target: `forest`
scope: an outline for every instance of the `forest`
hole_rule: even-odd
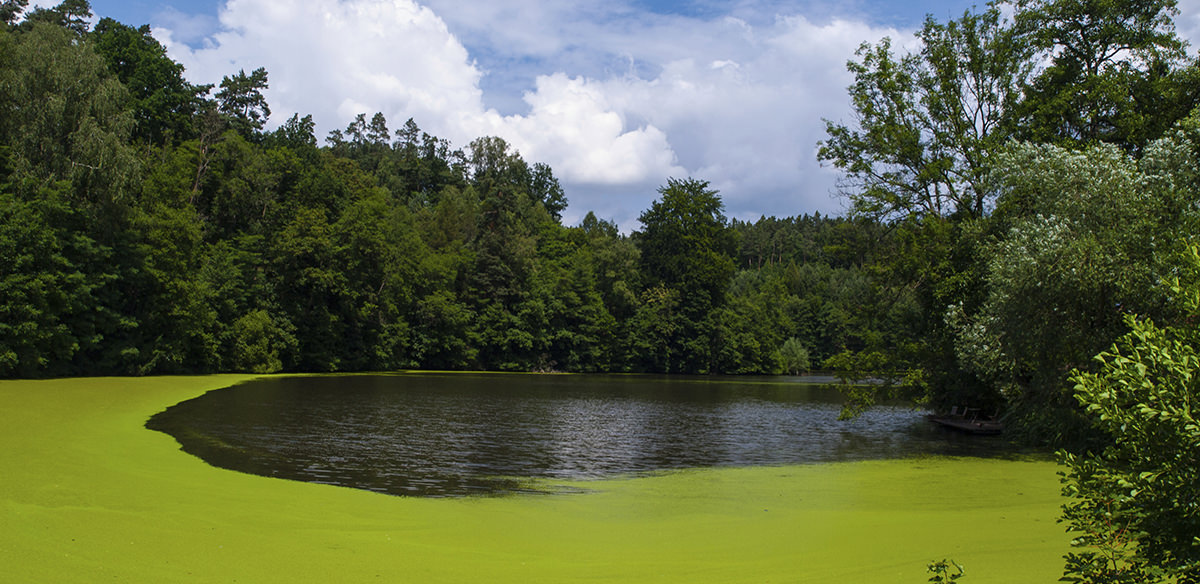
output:
[[[697,373],[796,373],[864,340],[877,327],[866,266],[881,229],[871,222],[812,215],[747,223],[726,220],[719,194],[698,179],[669,179],[632,236],[591,213],[576,227],[561,224],[566,196],[549,166],[527,162],[499,137],[482,137],[461,148],[422,131],[412,119],[393,130],[382,114],[362,114],[318,144],[311,116],[295,116],[268,132],[267,70],[232,72],[218,87],[192,86],[146,27],[138,29],[105,18],[89,28],[87,2],[67,2],[52,10],[36,9],[17,25],[11,10],[2,43],[0,182],[3,194],[0,240],[4,267],[0,290],[0,376],[17,377],[240,371],[342,371],[402,369]]]
[[[942,22],[930,17],[917,33],[919,49],[900,53],[889,39],[863,44],[849,64],[851,120],[830,120],[817,156],[840,171],[848,215],[729,220],[717,191],[701,178],[667,178],[631,231],[590,213],[576,226],[561,222],[568,198],[550,167],[527,160],[497,136],[457,145],[422,131],[418,124],[364,112],[319,140],[312,117],[296,115],[269,130],[268,70],[231,71],[218,86],[192,85],[149,30],[93,16],[86,0],[27,10],[28,0],[3,0],[0,14],[0,378],[227,372],[309,372],[413,369],[776,375],[825,368],[850,381],[872,378],[883,384],[849,388],[848,416],[888,394],[909,396],[935,411],[966,404],[1003,416],[1014,438],[1067,449],[1065,487],[1079,502],[1064,517],[1094,549],[1067,561],[1080,582],[1195,581],[1200,577],[1199,428],[1195,415],[1200,266],[1195,235],[1200,212],[1200,63],[1174,31],[1174,0],[1010,0]]]

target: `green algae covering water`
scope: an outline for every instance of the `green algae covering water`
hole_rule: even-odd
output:
[[[0,383],[0,571],[5,582],[922,582],[928,561],[949,557],[967,566],[966,582],[1056,582],[1069,538],[1055,522],[1060,502],[1053,462],[947,457],[674,471],[648,476],[582,481],[583,494],[528,497],[430,499],[387,496],[360,490],[266,478],[218,469],[184,453],[170,437],[141,427],[150,416],[173,404],[240,380],[236,377],[97,379]]]

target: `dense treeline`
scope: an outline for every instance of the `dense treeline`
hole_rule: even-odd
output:
[[[1196,235],[1200,221],[1200,66],[1174,32],[1175,1],[1016,0],[995,3],[944,24],[929,18],[917,35],[921,46],[910,54],[895,55],[888,40],[863,46],[848,66],[856,79],[849,91],[855,115],[852,124],[830,122],[818,156],[842,170],[852,216],[873,221],[889,232],[888,243],[865,265],[876,288],[911,294],[916,307],[907,329],[827,360],[847,377],[877,376],[914,392],[935,410],[968,405],[1004,414],[1010,434],[1062,447],[1065,522],[1078,549],[1066,557],[1064,582],[1200,582],[1200,503],[1196,491],[1200,425],[1194,405],[1200,397],[1200,343],[1196,331],[1200,300]],[[877,394],[857,390],[852,406],[865,407]]]
[[[577,227],[561,224],[567,198],[549,166],[529,163],[499,138],[483,137],[461,149],[421,130],[412,119],[395,130],[381,114],[359,116],[319,145],[312,116],[295,116],[268,132],[267,70],[233,72],[216,87],[191,85],[146,27],[136,29],[106,18],[90,29],[88,2],[73,0],[21,16],[23,2],[6,2],[0,54],[0,376],[42,376],[233,371],[337,371],[399,368],[727,373],[794,373],[843,350],[862,348],[879,317],[860,308],[877,300],[863,267],[882,232],[872,223],[816,216],[746,223],[726,220],[719,195],[695,179],[669,180],[631,237],[590,213]]]
[[[922,395],[936,409],[965,404],[1007,414],[1013,428],[1037,440],[1076,441],[1089,435],[1066,378],[1071,369],[1094,369],[1093,357],[1129,329],[1123,317],[1134,313],[1171,323],[1178,315],[1158,282],[1179,271],[1180,252],[1196,232],[1200,194],[1194,157],[1200,142],[1200,117],[1191,114],[1200,103],[1200,68],[1173,31],[1174,1],[1092,3],[1069,0],[1022,0],[996,4],[945,23],[929,18],[917,35],[921,46],[910,54],[895,54],[889,40],[863,45],[849,66],[856,79],[849,91],[856,121],[849,125],[830,121],[818,156],[844,171],[843,191],[853,205],[851,215],[887,228],[892,242],[868,265],[878,288],[910,292],[918,305],[912,328],[891,338],[899,340],[839,354],[832,363],[851,376],[886,376]]]
[[[888,40],[863,45],[851,63],[853,123],[829,121],[818,157],[843,171],[849,217],[763,218],[753,223],[726,219],[719,194],[700,179],[668,179],[631,235],[590,213],[575,227],[561,223],[567,197],[550,167],[526,161],[500,138],[482,137],[461,148],[425,132],[411,119],[395,130],[381,114],[359,116],[318,144],[312,116],[295,116],[269,131],[268,71],[232,72],[217,87],[191,85],[149,31],[102,18],[92,29],[87,0],[26,11],[27,0],[3,0],[0,14],[0,377],[232,371],[337,371],[405,368],[782,374],[819,366],[909,390],[934,410],[967,405],[1004,414],[1011,433],[1039,443],[1068,444],[1065,520],[1087,549],[1069,557],[1066,580],[1084,582],[1198,581],[1200,570],[1195,456],[1199,450],[1197,313],[1200,308],[1200,112],[1200,65],[1174,33],[1175,1],[1013,0],[944,23],[927,19],[914,52],[897,55]],[[875,387],[853,391],[850,413],[879,396]]]

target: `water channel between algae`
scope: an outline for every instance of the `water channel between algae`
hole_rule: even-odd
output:
[[[367,582],[923,582],[928,561],[949,557],[967,566],[966,582],[1056,582],[1069,539],[1056,522],[1060,500],[1053,462],[940,458],[689,471],[584,483],[587,494],[424,500],[252,476],[214,468],[180,451],[171,437],[144,429],[145,419],[168,406],[247,377],[213,376],[136,379],[110,378],[0,382],[0,569],[6,582]]]

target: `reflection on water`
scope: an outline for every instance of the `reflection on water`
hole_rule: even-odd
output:
[[[770,465],[889,458],[923,454],[991,456],[1009,451],[1002,439],[959,436],[930,426],[917,411],[905,406],[876,407],[850,423],[837,421],[841,398],[837,391],[800,378],[721,379],[614,376],[409,374],[395,375],[292,377],[260,380],[213,392],[170,408],[152,418],[146,426],[175,436],[187,451],[217,466],[260,475],[347,486],[400,495],[451,496],[530,491],[529,479],[585,479],[689,467]]]

